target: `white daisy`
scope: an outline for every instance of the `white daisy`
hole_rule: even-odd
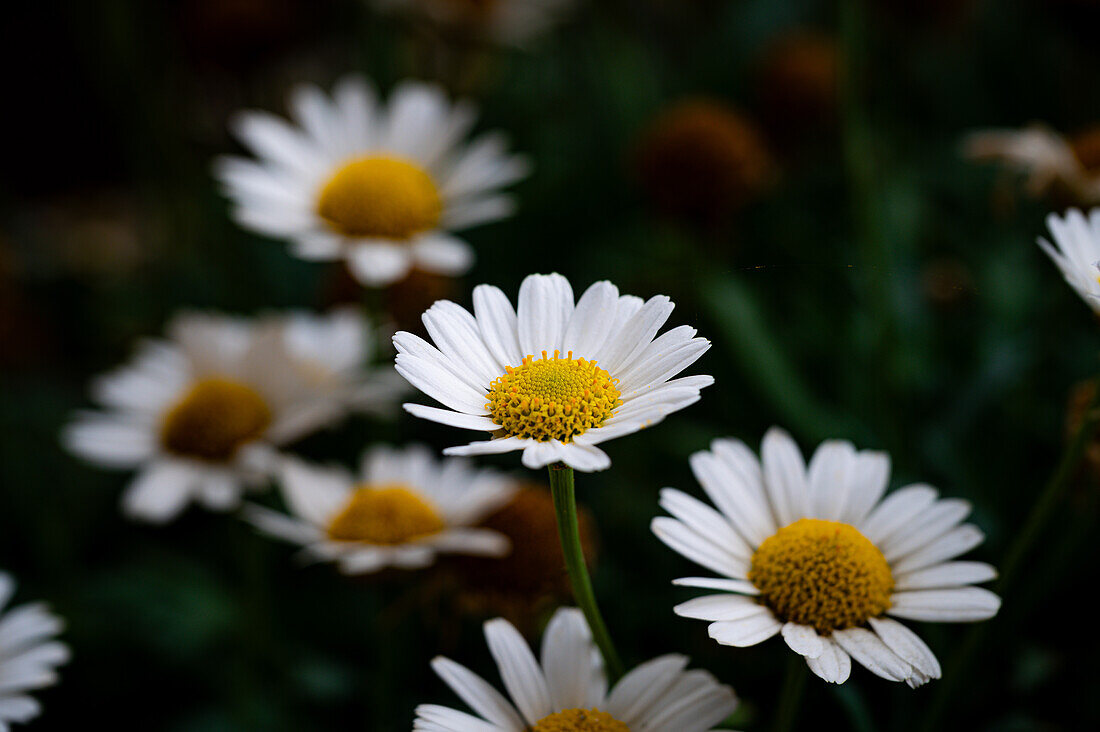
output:
[[[390,567],[407,569],[429,566],[440,552],[501,557],[509,551],[509,539],[500,533],[474,525],[511,499],[518,487],[514,481],[494,471],[474,468],[468,460],[456,459],[436,460],[428,449],[420,445],[397,449],[379,446],[365,452],[358,479],[340,468],[310,466],[295,459],[284,459],[280,472],[281,491],[291,516],[259,506],[248,505],[246,517],[269,535],[303,546],[309,559],[335,561],[346,574],[366,574]]]
[[[1024,175],[1027,192],[1033,196],[1041,196],[1058,187],[1085,203],[1100,202],[1100,171],[1088,168],[1074,144],[1084,141],[1068,139],[1043,125],[1033,125],[1022,129],[997,129],[974,132],[967,136],[963,143],[964,154],[971,159],[1002,162],[1013,171]]]
[[[80,413],[62,433],[63,444],[73,453],[105,467],[139,470],[123,497],[123,509],[133,518],[162,523],[173,518],[192,500],[216,511],[237,507],[243,488],[259,486],[270,476],[275,448],[337,421],[350,409],[369,410],[392,404],[402,385],[387,369],[368,372],[363,369],[371,350],[368,325],[355,311],[345,310],[322,316],[295,313],[252,320],[207,314],[187,314],[176,317],[170,325],[168,339],[143,342],[131,364],[92,381],[92,397],[105,411]]]
[[[1079,210],[1070,209],[1063,218],[1053,213],[1046,220],[1053,239],[1053,244],[1042,237],[1037,242],[1056,264],[1070,285],[1094,311],[1100,314],[1100,207],[1091,211],[1087,219]]]
[[[380,103],[366,80],[349,76],[336,85],[331,100],[315,86],[301,86],[292,93],[289,103],[298,128],[266,112],[242,112],[231,121],[236,136],[260,158],[256,161],[235,157],[219,158],[214,169],[233,205],[232,215],[241,226],[265,235],[288,240],[297,257],[323,261],[345,259],[352,273],[364,284],[377,287],[403,278],[414,265],[429,272],[455,276],[468,270],[475,258],[471,247],[450,232],[510,216],[514,209],[513,199],[498,190],[528,174],[527,160],[507,153],[505,137],[489,132],[468,143],[462,142],[476,121],[476,108],[467,102],[450,103],[441,88],[419,82],[404,82],[394,90],[387,106]]]
[[[451,301],[436,302],[422,317],[435,346],[412,334],[400,331],[395,337],[397,371],[420,390],[450,409],[406,403],[405,407],[411,414],[456,427],[493,433],[493,439],[446,449],[446,455],[474,455],[523,450],[523,464],[533,469],[560,461],[583,472],[609,468],[610,458],[596,445],[658,423],[667,415],[698,401],[701,389],[713,383],[711,376],[691,376],[668,381],[699,358],[711,345],[690,326],[678,326],[654,338],[675,307],[668,297],[658,295],[643,303],[639,297],[622,295],[610,281],[596,282],[575,303],[571,284],[559,274],[527,276],[520,287],[517,310],[498,288],[482,284],[473,291],[473,315]]]
[[[70,656],[69,647],[53,639],[62,630],[63,624],[61,619],[52,614],[43,603],[25,604],[4,612],[15,591],[15,582],[10,575],[0,572],[0,732],[7,732],[10,723],[26,722],[41,714],[40,704],[26,692],[53,685],[58,681],[56,667],[67,662]]]
[[[517,630],[504,619],[491,620],[484,625],[485,638],[510,699],[498,692],[491,684],[463,666],[442,656],[432,660],[432,668],[478,716],[439,705],[419,705],[413,729],[428,732],[558,732],[583,729],[589,732],[704,732],[731,714],[739,703],[733,691],[704,670],[685,671],[689,658],[673,654],[658,657],[629,671],[608,694],[606,674],[580,610],[565,607],[556,612],[543,634],[540,663]]]
[[[458,30],[502,45],[521,46],[547,31],[561,19],[575,4],[575,0],[373,0],[374,6],[383,11],[394,11],[425,18],[440,25]]]
[[[917,635],[891,617],[929,622],[968,622],[988,619],[998,611],[1001,599],[987,590],[970,586],[996,577],[994,567],[980,562],[952,560],[981,543],[984,534],[975,526],[961,523],[971,510],[968,502],[957,499],[939,499],[936,490],[924,484],[905,486],[883,499],[891,470],[888,455],[873,451],[856,451],[848,441],[824,441],[806,466],[799,449],[787,433],[773,427],[763,439],[760,460],[739,440],[721,439],[691,458],[692,471],[719,511],[677,490],[664,489],[660,504],[676,518],[658,517],[652,523],[653,532],[672,549],[725,578],[682,578],[674,584],[723,591],[676,606],[677,615],[710,621],[709,635],[720,644],[741,647],[755,645],[777,634],[824,680],[842,684],[849,676],[852,658],[879,676],[915,687],[941,675],[937,658]]]

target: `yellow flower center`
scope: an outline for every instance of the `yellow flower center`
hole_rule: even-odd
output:
[[[760,591],[763,602],[782,620],[813,627],[821,634],[864,624],[869,618],[882,614],[889,606],[893,580],[889,565],[880,550],[854,527],[840,522],[805,518],[781,529],[762,543],[752,557],[749,579]]]
[[[231,459],[241,446],[262,436],[272,421],[272,413],[262,396],[248,385],[227,378],[213,377],[198,381],[166,414],[161,425],[160,437],[163,448],[170,453],[210,461],[225,461]]]
[[[564,359],[557,350],[551,359],[544,350],[539,360],[528,354],[519,367],[506,367],[506,373],[491,383],[487,397],[489,401],[487,406],[495,423],[501,426],[508,435],[530,438],[541,441],[555,439],[565,442],[593,427],[599,427],[619,405],[621,394],[614,379],[594,361],[573,358],[572,350]]]
[[[344,508],[332,519],[327,529],[328,538],[338,541],[355,542],[383,545],[393,545],[405,543],[442,531],[445,527],[445,523],[435,508],[424,498],[412,489],[400,484],[374,486],[368,485],[359,486],[352,494]]]
[[[617,720],[607,713],[594,709],[567,709],[547,716],[538,721],[530,732],[630,732],[629,727],[624,723]]]
[[[434,228],[439,221],[443,207],[440,195],[431,177],[420,167],[400,159],[380,156],[361,158],[351,161],[335,172],[319,193],[316,212],[335,229],[346,236],[407,239],[418,233]]]

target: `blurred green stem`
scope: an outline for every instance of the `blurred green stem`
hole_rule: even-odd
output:
[[[804,658],[797,654],[790,654],[785,677],[780,695],[773,727],[774,732],[787,732],[795,728],[802,697],[808,674],[808,669]]]
[[[622,676],[623,668],[598,607],[585,561],[580,538],[575,497],[573,468],[561,463],[549,465],[549,476],[560,541],[575,600],[584,615],[605,663],[612,684]]]
[[[1052,513],[1063,500],[1071,484],[1085,451],[1100,425],[1100,381],[1076,432],[1065,448],[1055,469],[1033,506],[1024,525],[1009,548],[1000,566],[999,580],[992,589],[1004,598],[1023,560],[1029,553],[1046,526]],[[939,693],[933,701],[921,729],[930,731],[940,729],[940,720],[954,692],[962,681],[976,652],[982,645],[992,624],[983,624],[973,627],[948,664]]]

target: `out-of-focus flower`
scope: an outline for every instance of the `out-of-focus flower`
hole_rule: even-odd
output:
[[[1068,401],[1066,417],[1066,433],[1067,439],[1072,440],[1079,430],[1094,399],[1099,384],[1095,378],[1077,383],[1073,388]],[[1093,481],[1100,481],[1100,436],[1094,436],[1087,446],[1084,455],[1084,463]]]
[[[345,260],[358,281],[370,286],[382,286],[404,277],[412,267],[452,276],[467,272],[475,257],[471,246],[450,232],[510,216],[515,207],[513,198],[499,189],[526,176],[530,167],[524,158],[508,154],[504,136],[489,132],[469,142],[463,141],[476,121],[476,108],[467,102],[450,103],[442,90],[432,85],[405,81],[395,89],[387,105],[380,103],[370,85],[363,79],[350,77],[338,82],[330,100],[317,86],[301,86],[289,99],[297,128],[266,112],[242,112],[232,120],[232,129],[260,160],[226,156],[218,160],[214,171],[233,203],[232,216],[243,227],[273,237],[288,240],[295,256],[314,261]]]
[[[722,593],[696,598],[674,608],[679,616],[710,621],[709,635],[721,645],[749,647],[780,633],[792,651],[804,657],[813,672],[828,682],[843,683],[849,676],[852,658],[886,680],[903,681],[914,688],[942,675],[933,651],[913,632],[889,616],[925,622],[970,622],[988,619],[997,613],[1001,600],[990,591],[971,585],[995,578],[995,568],[982,562],[950,561],[979,545],[984,537],[976,526],[961,523],[971,510],[968,501],[938,498],[937,490],[923,484],[905,486],[883,499],[890,473],[889,456],[880,452],[855,450],[849,442],[833,440],[822,443],[807,466],[797,445],[783,430],[773,429],[764,437],[760,460],[739,440],[721,439],[690,458],[693,472],[717,510],[675,489],[663,490],[660,504],[676,518],[656,517],[651,528],[671,548],[724,578],[681,578],[674,584],[718,590]]]
[[[575,4],[575,0],[371,0],[372,4],[381,11],[400,13],[416,19],[424,19],[445,29],[486,41],[503,45],[522,46],[548,30],[559,22]]]
[[[460,579],[459,602],[468,610],[480,613],[491,611],[495,615],[502,615],[521,627],[530,627],[534,617],[546,603],[570,597],[571,591],[560,544],[552,496],[544,486],[527,485],[517,492],[509,502],[486,517],[479,525],[497,531],[510,539],[513,548],[507,556],[499,558],[462,558],[454,561],[453,566]],[[594,521],[588,511],[578,510],[579,530],[587,564],[591,565],[596,555],[596,541]]]
[[[1024,175],[1026,191],[1033,197],[1049,195],[1067,197],[1081,204],[1100,203],[1100,128],[1087,131],[1069,139],[1042,125],[1034,125],[1023,129],[1005,129],[981,131],[970,134],[964,140],[963,149],[965,156],[976,160],[1001,162],[1012,171]]]
[[[1094,312],[1100,314],[1100,208],[1092,210],[1087,219],[1079,210],[1071,209],[1062,217],[1052,213],[1046,220],[1054,243],[1040,237],[1038,244],[1050,257],[1058,267],[1067,282]]]
[[[702,225],[720,224],[733,212],[756,196],[769,183],[773,170],[772,159],[755,125],[741,114],[721,102],[708,99],[692,99],[678,103],[659,114],[642,133],[636,145],[634,160],[637,176],[647,197],[665,213]]]
[[[10,723],[24,723],[41,714],[40,704],[26,692],[57,684],[56,667],[69,661],[70,652],[67,646],[53,639],[62,630],[63,622],[42,603],[30,603],[4,611],[15,592],[16,586],[14,579],[6,573],[0,571],[0,731],[7,732]]]
[[[839,72],[839,53],[835,39],[827,35],[808,31],[796,31],[781,37],[765,51],[757,84],[768,135],[774,138],[786,139],[811,133],[833,125],[836,116]]]
[[[189,502],[196,501],[215,511],[236,508],[243,489],[260,485],[269,478],[275,463],[275,448],[337,421],[350,410],[370,411],[392,407],[401,387],[387,369],[364,371],[371,349],[368,324],[350,309],[323,316],[296,313],[253,320],[206,314],[187,314],[176,317],[168,328],[168,339],[143,342],[132,364],[92,381],[92,396],[106,411],[81,413],[63,432],[62,441],[71,452],[104,467],[140,470],[123,497],[123,509],[134,519],[165,522],[177,516]]]
[[[494,471],[474,468],[469,461],[455,458],[437,461],[424,446],[411,446],[399,450],[376,446],[365,453],[358,479],[340,468],[310,466],[295,459],[285,459],[279,474],[282,491],[290,516],[259,506],[248,506],[247,518],[259,528],[272,536],[303,546],[307,559],[336,562],[342,573],[367,574],[389,567],[408,569],[429,566],[439,553],[503,556],[509,549],[509,538],[493,530],[475,526],[485,515],[509,500],[517,488],[512,480]]]
[[[560,274],[526,276],[520,288],[517,311],[499,288],[481,284],[473,292],[474,315],[449,300],[435,303],[422,317],[435,346],[406,331],[395,335],[397,371],[419,389],[448,409],[406,403],[405,409],[416,416],[460,428],[492,433],[494,439],[446,449],[446,455],[473,455],[523,451],[523,465],[537,469],[559,461],[584,472],[607,469],[611,459],[596,445],[656,424],[666,416],[699,400],[701,389],[713,383],[713,377],[702,375],[669,380],[699,358],[711,345],[690,326],[678,326],[655,338],[675,306],[666,296],[655,296],[645,303],[638,297],[621,295],[615,286],[606,280],[591,285],[575,304],[571,284]]]
[[[537,659],[516,628],[501,618],[488,621],[483,628],[488,646],[510,700],[466,667],[441,656],[432,660],[432,668],[478,716],[439,705],[418,705],[413,730],[450,730],[468,732],[561,732],[568,730],[591,732],[627,732],[634,729],[649,732],[705,732],[735,710],[739,702],[732,689],[719,683],[711,674],[701,670],[684,671],[689,658],[671,653],[641,664],[627,674],[608,692],[604,667],[581,612],[573,608],[559,608],[543,633],[541,659]]]

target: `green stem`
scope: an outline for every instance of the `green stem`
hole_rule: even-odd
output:
[[[1023,560],[1028,556],[1033,545],[1041,535],[1053,511],[1063,500],[1070,486],[1086,449],[1100,426],[1100,382],[1097,382],[1095,392],[1078,428],[1071,441],[1067,444],[1053,473],[1029,513],[1027,521],[1008,550],[1000,566],[1000,578],[993,588],[1003,599]],[[922,729],[930,731],[941,728],[939,722],[954,692],[965,681],[963,677],[979,648],[983,645],[989,626],[984,624],[972,629],[945,668],[944,679],[937,696],[930,705]]]
[[[585,561],[580,539],[575,498],[573,469],[561,463],[549,465],[549,476],[560,541],[575,601],[583,613],[604,660],[609,676],[609,681],[613,683],[623,675],[623,667],[599,610]]]
[[[808,670],[805,660],[799,654],[790,654],[786,673],[779,699],[773,727],[774,732],[787,732],[794,729],[800,707],[803,692],[807,678]]]

